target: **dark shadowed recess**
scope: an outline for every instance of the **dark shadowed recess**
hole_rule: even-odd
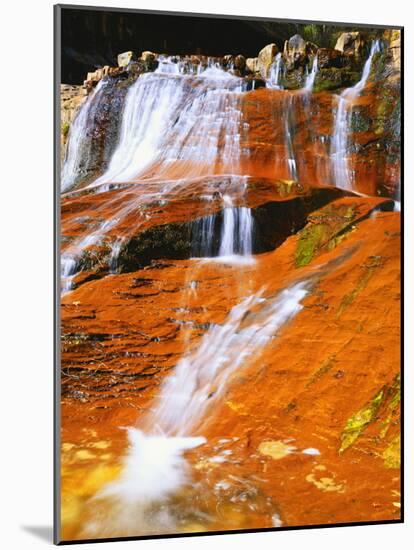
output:
[[[83,82],[87,72],[106,65],[117,65],[117,54],[125,51],[132,50],[139,55],[146,50],[169,54],[194,54],[216,56],[241,54],[247,57],[255,57],[262,48],[270,42],[275,42],[281,50],[285,40],[299,32],[305,39],[316,42],[321,46],[333,46],[338,33],[348,29],[342,26],[270,22],[266,21],[253,21],[156,14],[83,10],[62,7],[62,83],[78,84]]]

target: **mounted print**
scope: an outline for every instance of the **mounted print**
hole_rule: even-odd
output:
[[[158,12],[60,5],[55,8],[56,128],[56,381],[55,539],[56,543],[393,522],[402,522],[400,436],[401,332],[401,113],[402,28],[320,22]]]

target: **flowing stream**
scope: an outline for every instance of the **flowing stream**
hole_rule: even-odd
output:
[[[212,325],[204,335],[196,348],[183,356],[175,368],[173,374],[166,378],[161,388],[158,399],[148,417],[137,427],[128,429],[130,448],[124,460],[124,467],[120,477],[101,491],[97,498],[114,498],[123,513],[114,520],[125,522],[124,507],[138,505],[141,514],[156,502],[160,502],[175,494],[191,481],[187,463],[183,455],[185,451],[203,445],[207,440],[201,435],[194,435],[194,431],[202,434],[202,425],[207,413],[222,397],[232,373],[248,366],[250,360],[256,357],[289,321],[303,309],[302,303],[310,289],[310,282],[305,280],[291,285],[274,296],[266,296],[263,290],[248,296],[233,307],[222,325]],[[168,515],[157,519],[158,528],[166,527],[173,529],[172,518]],[[136,522],[136,514],[132,520]]]

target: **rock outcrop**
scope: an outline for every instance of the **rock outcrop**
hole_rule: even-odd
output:
[[[258,59],[257,57],[255,58],[247,58],[246,61],[246,66],[248,70],[252,73],[255,73],[259,71],[258,63]]]
[[[131,51],[127,51],[118,55],[117,59],[118,63],[118,66],[123,68],[128,66],[128,64],[132,61],[136,59],[135,53]]]
[[[278,51],[277,45],[273,43],[266,46],[259,52],[257,60],[257,69],[260,73],[263,78],[267,78],[269,75],[270,68],[276,55]]]
[[[317,52],[318,63],[318,67],[321,69],[334,67],[337,68],[341,68],[344,64],[344,59],[342,54],[339,50],[335,49],[325,48],[319,48]]]
[[[364,46],[365,46],[365,41],[359,31],[355,32],[345,32],[340,35],[335,45],[335,49],[346,55],[354,56],[358,58],[362,55]]]
[[[316,45],[310,42],[306,42],[298,33],[285,41],[283,53],[284,61],[288,70],[298,69],[300,67],[304,67],[309,61],[309,57],[315,55],[318,49]]]

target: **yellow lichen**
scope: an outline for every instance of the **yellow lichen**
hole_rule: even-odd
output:
[[[305,479],[310,483],[312,483],[315,487],[324,492],[333,492],[344,493],[345,489],[344,483],[335,483],[334,479],[327,477],[323,477],[318,480],[313,473],[307,475]]]
[[[286,444],[281,441],[266,441],[268,442],[263,442],[259,444],[258,450],[262,455],[269,456],[275,460],[278,460],[290,454],[296,450],[296,447]]]
[[[347,422],[341,437],[342,443],[339,452],[341,453],[344,451],[354,443],[365,429],[375,418],[384,396],[384,392],[382,389],[371,401],[349,418]]]
[[[385,449],[382,456],[383,456],[385,467],[390,468],[400,468],[400,457],[401,453],[400,444],[400,437],[398,434],[391,442],[389,446]]]

